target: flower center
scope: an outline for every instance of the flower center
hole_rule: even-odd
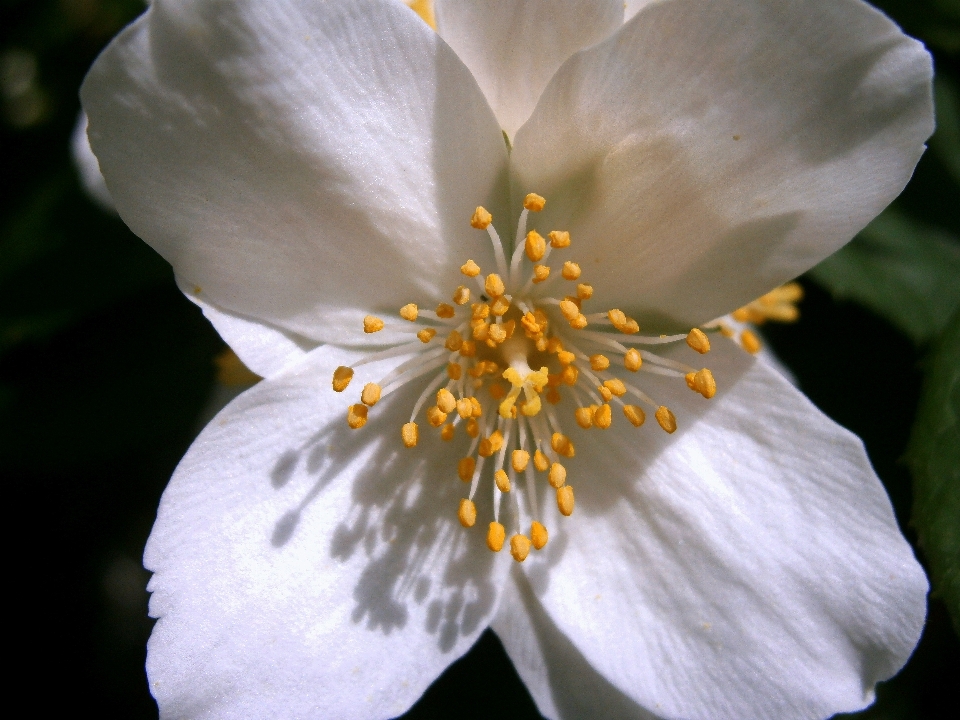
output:
[[[564,430],[564,421],[574,420],[581,429],[609,429],[614,421],[614,406],[634,428],[644,425],[648,406],[659,426],[669,434],[677,429],[676,419],[667,406],[651,398],[632,381],[641,371],[684,379],[688,387],[709,400],[717,389],[711,372],[657,355],[643,347],[684,341],[700,355],[710,351],[709,338],[697,327],[685,335],[640,336],[638,323],[617,308],[584,314],[584,306],[593,298],[593,286],[581,281],[581,265],[566,256],[572,243],[568,231],[550,231],[546,238],[527,227],[529,215],[544,209],[545,199],[533,193],[526,196],[518,224],[515,247],[509,262],[489,212],[478,206],[470,224],[490,235],[497,271],[486,274],[472,259],[461,265],[462,283],[452,293],[452,304],[441,303],[432,311],[410,303],[399,309],[400,326],[411,338],[333,372],[333,389],[341,393],[350,383],[358,367],[376,361],[413,354],[379,381],[364,384],[359,403],[349,406],[346,420],[353,430],[365,426],[369,410],[384,397],[410,383],[428,379],[399,435],[407,449],[417,446],[423,419],[446,441],[455,442],[460,435],[467,447],[454,472],[470,489],[459,505],[458,518],[465,529],[475,526],[477,515],[474,499],[485,478],[492,477],[493,519],[488,523],[487,546],[496,553],[502,549],[507,534],[499,515],[504,498],[513,503],[518,526],[510,541],[511,554],[519,562],[546,545],[549,533],[538,517],[537,476],[545,474],[561,515],[571,516],[575,498],[565,463],[575,457],[575,446]],[[386,326],[385,320],[369,315],[363,321],[364,333],[377,333]],[[523,485],[523,500],[513,488]]]

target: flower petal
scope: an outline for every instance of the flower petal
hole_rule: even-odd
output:
[[[527,124],[518,132],[512,153],[518,194],[534,190],[548,199],[539,223],[568,230],[588,260],[598,304],[628,309],[649,319],[689,326],[723,315],[806,270],[844,244],[899,193],[908,180],[933,128],[930,57],[919,42],[906,38],[892,22],[860,0],[673,0],[646,6],[612,38],[571,58],[557,73]]]
[[[322,342],[355,332],[365,312],[394,312],[406,302],[435,303],[453,290],[466,255],[482,263],[492,256],[486,236],[468,226],[475,205],[486,204],[496,214],[501,203],[506,152],[498,124],[471,75],[450,49],[409,8],[384,0],[326,3],[287,0],[220,3],[168,0],[156,3],[105,50],[88,75],[81,92],[90,120],[90,139],[119,212],[132,229],[168,259],[184,282],[202,287],[215,306]]]
[[[248,318],[223,310],[204,300],[197,287],[192,288],[178,279],[178,285],[183,293],[200,308],[207,319],[248,368],[262,377],[269,377],[305,357],[318,344],[260,321]]]
[[[100,170],[97,159],[90,146],[87,134],[88,120],[86,115],[82,110],[78,116],[77,121],[71,139],[71,154],[80,178],[82,186],[90,198],[105,211],[115,214],[116,209]]]
[[[436,0],[437,31],[472,72],[497,116],[503,130],[511,137],[529,117],[547,83],[565,60],[579,50],[601,41],[620,27],[623,21],[624,4],[622,0]]]
[[[523,565],[550,618],[599,672],[637,703],[667,717],[747,720],[751,718],[820,718],[870,704],[875,683],[891,676],[904,664],[919,638],[925,615],[926,577],[898,529],[888,498],[872,470],[860,440],[828,419],[771,367],[751,359],[728,343],[716,343],[709,357],[721,391],[709,402],[687,391],[669,402],[682,429],[668,437],[655,426],[640,428],[615,423],[606,442],[580,442],[567,476],[577,492],[577,511],[567,520],[548,512],[544,523],[556,528],[546,549]],[[670,396],[653,381],[643,383],[654,398]]]
[[[179,466],[164,495],[145,555],[145,565],[153,571],[151,614],[158,619],[148,649],[149,682],[164,717],[335,718],[380,718],[401,714],[445,667],[470,647],[494,614],[511,558],[486,551],[482,532],[466,532],[456,520],[460,483],[452,480],[456,460],[435,435],[424,436],[415,451],[402,447],[399,428],[410,408],[409,397],[386,397],[372,409],[366,427],[351,432],[344,421],[347,399],[330,390],[330,377],[336,365],[349,364],[358,356],[323,346],[292,368],[260,383],[236,399],[205,429]],[[356,384],[387,370],[382,365],[357,368]]]
[[[561,720],[580,720],[584,718],[602,718],[606,720],[652,720],[656,717],[643,709],[616,688],[593,668],[566,637],[555,626],[534,595],[526,579],[516,567],[506,584],[498,613],[491,626],[500,638],[518,673],[535,700],[539,711],[546,717]]]

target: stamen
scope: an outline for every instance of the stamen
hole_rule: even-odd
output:
[[[565,467],[559,463],[557,462],[551,464],[548,476],[548,481],[550,485],[556,489],[561,487],[565,484],[567,475]]]
[[[500,491],[505,493],[511,491],[511,484],[507,473],[502,469],[495,471],[494,477],[495,483]]]
[[[645,421],[645,413],[639,406],[627,404],[623,408],[623,412],[628,421],[636,427],[640,427]]]
[[[761,349],[762,345],[758,337],[751,330],[743,330],[740,336],[741,343],[744,349],[752,354],[756,354]]]
[[[594,371],[602,371],[609,368],[610,364],[609,358],[601,354],[597,354],[590,356],[589,360],[591,367]]]
[[[470,258],[460,269],[462,274],[468,277],[476,277],[480,275],[482,269],[471,259]]]
[[[636,372],[642,367],[642,358],[639,351],[635,348],[631,348],[624,354],[624,365],[626,369],[632,372]]]
[[[564,279],[571,281],[578,279],[581,274],[581,268],[577,263],[570,261],[566,261],[563,265],[561,274]]]
[[[574,494],[572,486],[565,485],[557,489],[556,493],[558,509],[563,516],[571,516],[574,509]]]
[[[372,315],[366,315],[363,320],[363,328],[365,333],[370,334],[380,331],[384,328],[384,321]]]
[[[704,332],[698,328],[692,328],[686,338],[687,345],[699,353],[704,354],[710,351],[710,344],[709,340]]]
[[[489,524],[488,532],[486,541],[489,549],[494,552],[498,552],[502,549],[505,538],[505,529],[503,525],[495,521]]]
[[[610,406],[607,402],[598,407],[594,415],[593,420],[594,424],[599,428],[604,429],[608,429],[612,423],[612,411]]]
[[[437,307],[436,311],[436,315],[440,318],[445,319],[449,319],[455,317],[455,309],[451,305],[444,303],[440,303]]]
[[[458,469],[457,467],[458,477],[464,482],[470,482],[474,473],[476,465],[476,461],[473,457],[469,456],[461,459],[458,463]]]
[[[344,366],[339,366],[334,371],[332,383],[333,390],[337,392],[343,392],[348,386],[354,375],[354,371],[352,368]]]
[[[708,368],[704,368],[699,371],[687,373],[685,379],[689,388],[694,391],[700,394],[707,399],[712,398],[716,393],[716,384],[711,372]]]
[[[539,262],[544,256],[546,248],[546,242],[542,236],[534,230],[526,234],[525,249],[526,256],[533,262]]]
[[[460,285],[455,291],[452,298],[454,303],[461,306],[467,304],[470,300],[470,290],[464,286]]]
[[[511,461],[513,469],[519,473],[524,472],[530,459],[530,453],[523,449],[517,449],[512,452]]]
[[[485,287],[487,294],[493,298],[497,298],[503,296],[505,292],[505,287],[500,275],[493,273],[486,276]]]
[[[460,500],[458,515],[459,520],[463,527],[468,528],[473,527],[476,521],[476,507],[473,501],[464,498]]]
[[[420,341],[425,344],[429,342],[438,332],[433,328],[424,328],[417,333],[417,336]]]
[[[634,334],[639,332],[639,325],[632,319],[627,316],[618,309],[613,309],[607,312],[608,318],[616,329],[625,334]]]
[[[538,550],[542,549],[548,543],[548,534],[546,528],[540,523],[536,521],[533,521],[531,527],[531,538],[534,548]]]
[[[404,446],[408,448],[416,447],[419,439],[419,429],[416,422],[408,422],[403,425],[401,431],[401,435]]]
[[[364,387],[361,394],[361,402],[368,407],[372,407],[380,400],[382,387],[375,383],[367,383]]]
[[[677,428],[676,419],[673,413],[665,406],[661,406],[656,409],[655,417],[661,428],[669,434],[675,432]]]
[[[529,554],[531,543],[530,539],[523,535],[517,534],[512,537],[510,542],[511,550],[511,554],[517,562],[523,562]]]
[[[545,199],[535,193],[528,193],[523,202],[523,207],[527,210],[534,212],[539,212],[545,207]]]
[[[587,300],[591,298],[593,294],[593,287],[589,284],[582,283],[577,285],[577,297],[581,300]]]
[[[476,229],[486,229],[492,221],[492,216],[486,209],[479,205],[472,216],[470,224]]]
[[[551,247],[556,248],[565,248],[570,246],[571,241],[569,232],[565,231],[551,231],[548,235],[551,242]]]
[[[347,418],[348,426],[352,429],[361,429],[367,422],[368,409],[366,405],[360,404],[355,404],[350,406],[349,405]]]
[[[550,267],[545,265],[535,265],[533,271],[532,282],[538,284],[547,280],[550,275]]]
[[[537,449],[534,454],[534,466],[537,471],[542,472],[546,471],[550,466],[550,462],[546,455]]]
[[[417,320],[418,316],[418,306],[414,303],[409,303],[400,309],[399,313],[402,318],[412,322]]]

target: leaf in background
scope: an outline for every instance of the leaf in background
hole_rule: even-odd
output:
[[[950,173],[955,182],[960,186],[960,96],[955,85],[942,76],[938,76],[934,83],[937,128],[929,143],[932,151]]]
[[[932,577],[934,589],[945,601],[956,629],[960,630],[960,311],[951,319],[932,356],[908,450],[907,459],[914,477],[914,492],[913,523],[917,530],[921,546],[925,553]]]
[[[918,344],[931,340],[939,335],[960,303],[960,243],[948,233],[922,225],[892,207],[882,213],[849,244],[810,271],[811,277],[826,288],[837,298],[854,300],[884,317]]]

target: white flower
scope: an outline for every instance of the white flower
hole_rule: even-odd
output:
[[[245,362],[266,379],[233,402],[202,433],[170,481],[146,553],[156,625],[147,656],[151,688],[165,718],[369,718],[399,715],[488,625],[494,628],[543,713],[554,718],[658,716],[707,718],[816,718],[866,705],[876,684],[902,666],[921,632],[927,585],[858,439],[823,416],[777,373],[716,335],[708,361],[720,391],[710,400],[689,391],[682,377],[698,355],[680,341],[644,358],[667,375],[630,372],[609,340],[632,341],[603,323],[605,310],[620,309],[652,333],[685,331],[730,312],[798,274],[842,245],[903,189],[932,129],[929,56],[883,16],[858,0],[672,0],[646,4],[625,24],[621,0],[439,2],[436,34],[400,3],[370,0],[352,2],[159,0],[98,59],[82,89],[91,142],[122,218],[173,265],[179,281]],[[562,518],[544,474],[512,473],[510,493],[496,490],[491,466],[511,463],[495,449],[472,487],[477,526],[461,528],[456,509],[471,490],[456,478],[459,459],[475,456],[463,418],[447,442],[416,412],[420,442],[406,449],[400,435],[420,396],[438,420],[449,356],[434,350],[472,311],[451,301],[457,287],[509,295],[515,336],[489,347],[481,329],[476,356],[451,355],[463,375],[480,359],[499,365],[479,390],[485,423],[498,422],[509,450],[520,435],[565,466],[577,511]],[[559,353],[536,354],[537,331],[519,330],[521,303],[551,320],[545,334],[592,355],[609,348],[610,371],[575,356],[581,378],[618,379],[674,410],[678,432],[629,423],[619,410],[620,386],[607,386],[614,414],[609,429],[578,428],[573,410],[600,388],[543,387],[537,365],[559,375]],[[528,284],[533,262],[513,253],[512,233],[526,222],[539,229],[570,231],[546,262],[578,261],[583,278]],[[511,547],[522,563],[485,548],[485,530],[496,516],[508,535],[525,534],[535,518],[550,532],[544,548]],[[520,422],[486,392],[509,364],[525,391],[516,401],[534,415]],[[469,222],[478,205],[490,210],[507,252]],[[330,390],[331,375],[341,366],[355,369],[351,400]],[[593,285],[581,323],[578,304],[555,305],[581,282]],[[355,431],[343,421],[358,388],[385,379],[351,410]],[[539,215],[518,212],[533,191],[548,199]],[[577,448],[573,458],[561,438],[557,453],[548,446],[558,425]],[[412,333],[429,325],[444,331],[424,345]],[[379,333],[360,330],[367,315],[385,319]],[[705,397],[713,394],[705,374],[690,381]],[[419,306],[415,322],[396,315],[409,302]]]

